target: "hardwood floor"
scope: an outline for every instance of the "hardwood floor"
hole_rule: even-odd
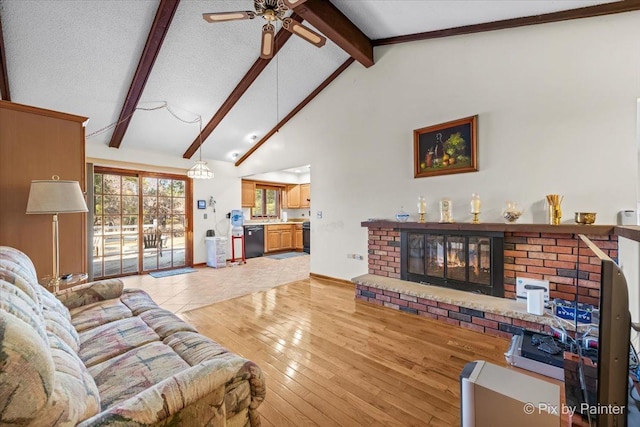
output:
[[[505,366],[503,353],[508,348],[508,341],[416,316],[355,301],[352,287],[312,278],[179,314],[201,332],[235,352],[256,362],[263,370],[267,383],[267,398],[259,408],[264,426],[442,426],[459,425],[459,375],[466,362],[480,359]]]

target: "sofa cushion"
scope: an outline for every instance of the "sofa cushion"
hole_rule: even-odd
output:
[[[197,332],[192,326],[179,318],[168,310],[157,307],[156,308],[152,308],[140,314],[139,317],[159,335],[161,340],[173,334],[186,331],[193,332]]]
[[[55,335],[62,340],[71,348],[76,352],[79,350],[79,337],[77,332],[66,318],[57,312],[44,309],[43,314],[45,318],[45,325],[47,331]]]
[[[112,300],[102,301],[87,305],[71,309],[70,312],[72,320],[72,324],[78,332],[81,332],[104,324],[122,319],[131,317],[132,313],[130,309],[117,298]]]
[[[89,372],[95,380],[101,397],[102,411],[121,402],[190,367],[172,348],[160,342],[153,342],[139,347],[89,368]]]
[[[47,340],[37,333],[35,329],[17,317],[5,311],[0,310],[0,399],[3,403],[0,407],[0,425],[25,425],[34,420],[47,403],[54,390],[54,364]],[[6,405],[11,401],[20,402],[19,405]]]
[[[35,293],[34,285],[38,283],[35,268],[32,262],[27,255],[17,249],[5,246],[0,246],[0,278],[2,278],[3,270],[13,272],[15,277],[19,277],[20,281],[15,281],[6,279],[8,282],[13,283],[20,288],[37,302],[37,297]],[[28,286],[31,290],[26,289]]]
[[[35,288],[30,281],[35,279],[31,278],[31,273],[23,266],[18,265],[13,261],[8,259],[0,258],[0,279],[12,284],[15,287],[23,291],[27,297],[31,299],[39,307],[40,302]]]
[[[44,419],[55,419],[59,425],[74,425],[98,413],[100,408],[100,399],[97,386],[87,369],[73,349],[55,335],[49,334],[51,353],[55,368],[55,379],[54,392],[50,401],[41,414]]]
[[[30,297],[19,288],[13,286],[12,284],[0,279],[0,294],[2,297],[0,300],[0,310],[10,314],[16,317],[28,325],[46,342],[46,330],[44,322],[44,318],[40,309]]]
[[[132,317],[119,320],[84,331],[80,335],[80,348],[79,355],[87,367],[90,367],[148,343],[161,340],[158,334],[146,324],[143,320],[138,317]]]
[[[124,289],[120,298],[123,303],[128,307],[134,315],[138,315],[150,309],[154,308],[158,306],[148,294],[144,291],[140,289]]]

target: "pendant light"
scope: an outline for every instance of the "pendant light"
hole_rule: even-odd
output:
[[[207,162],[202,160],[201,150],[202,142],[202,120],[200,116],[199,123],[199,129],[200,127],[199,136],[199,160],[196,161],[194,166],[190,168],[187,174],[188,177],[194,179],[211,179],[214,177],[214,173],[211,171],[207,165]]]

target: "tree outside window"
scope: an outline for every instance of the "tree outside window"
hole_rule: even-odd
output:
[[[252,218],[266,218],[268,217],[275,218],[279,217],[280,189],[281,188],[257,185],[256,188],[255,206],[252,208],[251,213]]]

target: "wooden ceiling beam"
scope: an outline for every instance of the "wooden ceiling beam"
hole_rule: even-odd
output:
[[[377,46],[394,44],[453,36],[476,33],[533,25],[599,16],[640,10],[640,0],[625,0],[579,8],[525,17],[502,20],[485,23],[419,33],[374,40],[372,45]]]
[[[9,86],[7,65],[6,58],[7,55],[4,43],[2,26],[2,22],[0,18],[0,99],[7,101],[11,101]]]
[[[180,0],[161,0],[135,73],[130,87],[109,144],[110,147],[119,148],[121,144],[128,127],[142,94],[164,40],[179,4]]]
[[[367,68],[374,65],[373,48],[373,43],[356,25],[328,0],[307,0],[294,8],[295,12],[302,17],[309,23],[360,63]]]
[[[274,42],[274,54],[272,58],[268,59],[258,58],[236,86],[211,119],[203,128],[201,132],[195,139],[183,155],[183,158],[190,159],[197,151],[200,146],[212,133],[252,84],[264,70],[272,59],[277,55],[279,51],[289,39],[293,33],[281,28],[276,35]],[[294,13],[291,18],[301,21],[302,19]]]
[[[270,138],[314,98],[356,60],[352,56],[347,60],[326,79],[310,94],[301,102],[299,104],[259,141],[252,146],[241,158],[236,161],[235,165],[236,167],[243,163],[246,159]]]

